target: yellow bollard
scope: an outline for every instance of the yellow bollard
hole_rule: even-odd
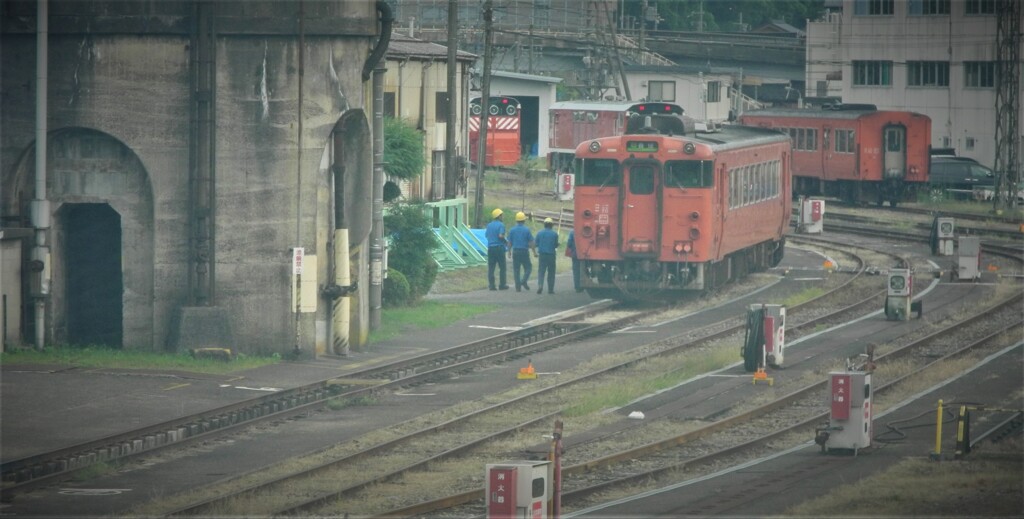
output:
[[[936,429],[936,435],[935,450],[933,454],[934,458],[938,460],[941,456],[941,434],[942,428],[943,406],[943,402],[941,398],[938,401]]]

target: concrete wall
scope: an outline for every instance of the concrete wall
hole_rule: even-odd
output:
[[[215,304],[226,309],[240,351],[265,353],[290,351],[299,335],[303,348],[312,346],[325,311],[302,315],[297,326],[291,307],[289,248],[301,245],[321,259],[322,276],[326,276],[329,245],[321,206],[325,175],[320,165],[338,120],[356,110],[365,133],[368,97],[360,72],[376,37],[376,13],[372,0],[332,2],[306,2],[301,157],[299,147],[299,54],[297,2],[277,1],[216,3],[216,153]],[[58,227],[50,231],[49,243],[59,244],[59,209],[62,203],[88,201],[110,204],[121,215],[124,259],[125,348],[164,349],[175,310],[187,303],[189,260],[189,142],[191,97],[190,34],[192,2],[50,2],[49,124],[51,139],[77,141],[90,136],[126,150],[124,160],[109,163],[120,183],[113,182],[93,165],[91,184],[72,181],[83,167],[72,165],[61,171],[58,161],[49,163],[49,194]],[[2,211],[6,225],[30,226],[24,203],[32,198],[35,64],[34,2],[7,5],[11,15],[2,19],[2,83],[0,157]],[[58,282],[48,304],[48,329],[51,340],[59,340],[63,312]],[[373,163],[365,152],[347,167],[351,175],[368,175]],[[365,324],[355,324],[356,336],[365,337]],[[53,265],[60,265],[60,246],[55,245]]]

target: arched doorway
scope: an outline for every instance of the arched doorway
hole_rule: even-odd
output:
[[[98,344],[120,348],[123,343],[123,325],[122,236],[120,215],[106,203],[72,203],[63,205],[60,211],[64,232],[64,257],[66,273],[66,299],[67,341],[72,344]]]

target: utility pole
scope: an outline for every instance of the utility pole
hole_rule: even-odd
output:
[[[485,0],[483,12],[485,26],[484,35],[484,59],[482,67],[481,109],[477,148],[477,166],[474,210],[475,216],[475,227],[479,228],[483,226],[484,219],[482,213],[483,208],[484,172],[486,165],[486,148],[488,128],[490,117],[490,83],[492,54],[493,10],[493,0]]]
[[[457,102],[456,90],[457,66],[458,18],[458,7],[457,0],[449,0],[448,4],[447,67],[447,96],[448,100],[445,142],[445,160],[444,199],[452,199],[456,197],[457,191],[457,164],[455,152],[456,148],[455,130],[457,117],[457,108],[462,103]]]
[[[996,115],[995,141],[996,151],[994,167],[997,174],[993,210],[998,211],[1003,208],[1015,208],[1020,174],[1019,134],[1020,92],[1020,68],[1021,22],[1022,8],[1019,0],[997,0],[996,56],[998,69],[996,75],[997,80],[995,109]]]

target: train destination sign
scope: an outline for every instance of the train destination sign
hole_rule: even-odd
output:
[[[641,152],[645,153],[650,152],[658,152],[658,142],[650,141],[626,141],[626,152]]]

